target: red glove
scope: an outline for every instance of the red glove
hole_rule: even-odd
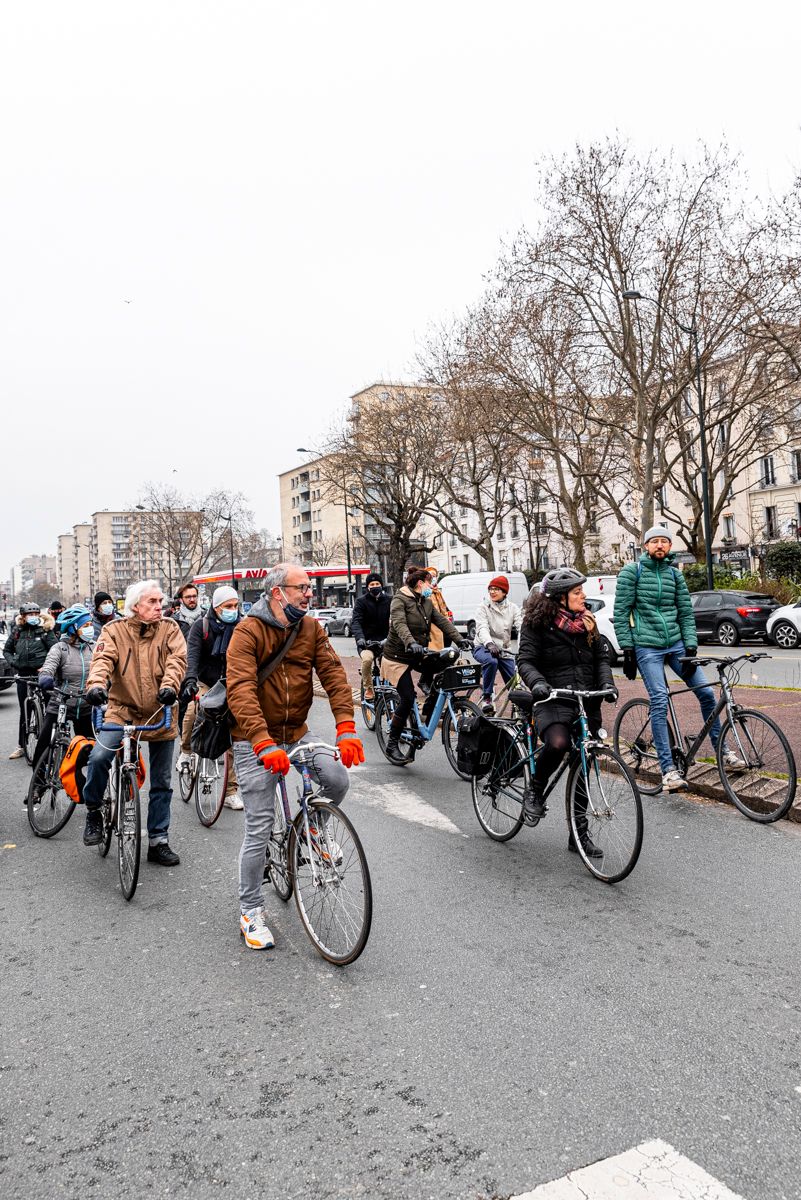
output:
[[[355,730],[355,724],[352,720],[338,723],[336,729],[336,743],[339,750],[342,763],[347,769],[365,761],[364,749],[361,741],[357,736]]]
[[[254,746],[254,751],[264,767],[274,774],[288,775],[291,766],[290,761],[285,751],[279,747],[274,742],[267,740]]]

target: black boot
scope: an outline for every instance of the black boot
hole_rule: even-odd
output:
[[[581,818],[577,817],[576,824],[579,841],[587,857],[595,859],[604,858],[604,852],[593,843],[589,835],[586,818]],[[568,850],[574,852],[578,853],[578,848],[571,828],[569,833]]]
[[[523,793],[523,810],[522,814],[524,823],[530,826],[535,826],[548,810],[543,798],[543,789],[532,786]]]
[[[83,837],[83,843],[87,846],[94,846],[99,844],[103,839],[103,823],[102,814],[99,808],[86,808],[86,822]]]
[[[389,730],[389,736],[386,744],[385,755],[389,761],[395,765],[405,766],[410,759],[401,753],[399,746],[399,738],[405,727],[405,721],[399,719],[394,715]]]

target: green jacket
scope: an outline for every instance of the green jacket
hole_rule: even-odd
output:
[[[680,641],[686,646],[698,646],[695,620],[688,589],[682,574],[673,565],[674,554],[668,554],[661,562],[644,553],[639,564],[627,564],[618,575],[614,607],[614,627],[621,650],[632,646],[652,647],[665,649]]]

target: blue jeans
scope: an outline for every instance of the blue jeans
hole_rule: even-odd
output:
[[[703,669],[696,667],[691,677],[685,678],[679,658],[685,654],[684,642],[680,641],[667,648],[636,647],[637,664],[650,698],[651,725],[655,747],[663,775],[674,768],[667,728],[668,687],[664,672],[665,666],[670,666],[686,685],[694,689],[705,722],[716,706],[715,694],[708,685]],[[719,719],[716,719],[709,732],[713,747],[717,746],[721,728]]]
[[[239,895],[241,912],[246,913],[263,906],[263,878],[268,845],[274,822],[277,777],[264,768],[248,741],[238,741],[233,743],[233,757],[245,814],[245,835],[239,858]],[[309,767],[313,782],[319,784],[326,801],[334,805],[340,805],[349,787],[348,771],[340,761],[335,761],[329,753],[320,751],[313,754]],[[294,745],[321,740],[308,732]],[[282,748],[288,752],[293,746],[285,743]]]
[[[514,675],[516,668],[514,659],[501,657],[497,658],[493,657],[484,645],[477,645],[473,651],[473,656],[482,668],[482,690],[483,698],[487,701],[491,701],[496,674],[500,671],[503,681],[508,682]]]
[[[142,742],[141,746],[147,745],[149,753],[149,799],[147,817],[147,829],[151,846],[167,842],[170,822],[172,790],[171,783],[175,740]],[[101,805],[114,755],[122,742],[122,732],[109,732],[96,733],[97,740],[89,758],[84,789],[84,799],[87,809],[97,808]]]

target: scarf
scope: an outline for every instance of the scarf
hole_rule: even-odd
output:
[[[572,636],[584,635],[590,632],[595,626],[594,618],[586,609],[574,614],[561,606],[554,619],[555,626],[562,631]]]
[[[226,623],[220,620],[211,609],[208,614],[209,630],[212,643],[210,652],[212,657],[219,657],[224,659],[231,637],[239,622]]]
[[[178,614],[181,620],[191,626],[197,619],[203,616],[203,611],[199,603],[194,610],[188,609],[182,601]]]

